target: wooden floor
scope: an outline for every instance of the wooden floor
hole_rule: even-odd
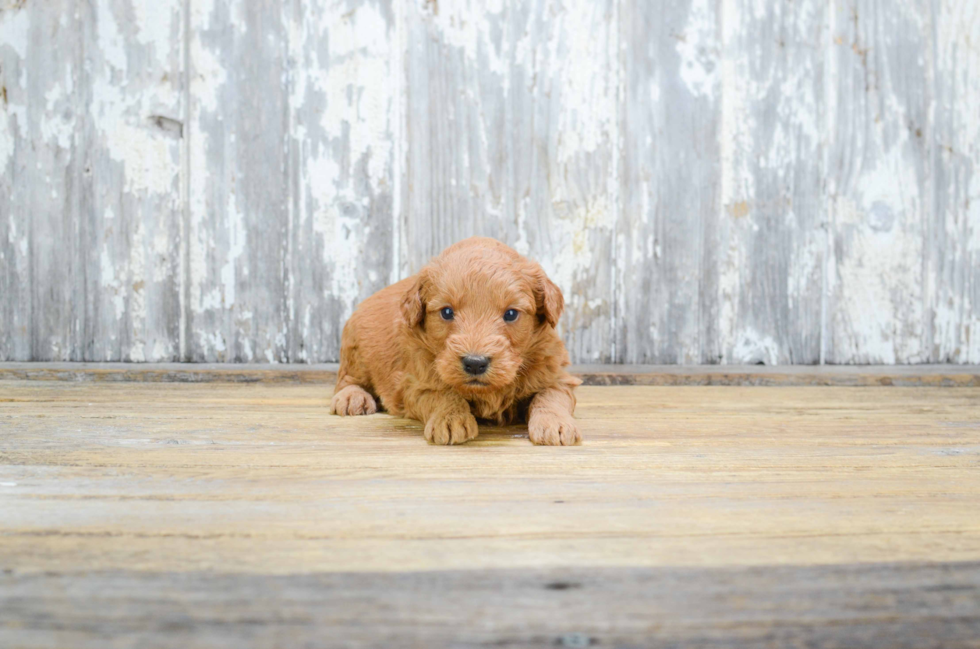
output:
[[[329,386],[306,384],[157,384],[0,380],[0,647],[483,647],[592,646],[943,647],[980,647],[980,387],[583,387],[578,412],[586,442],[575,448],[533,447],[520,427],[482,429],[480,439],[463,447],[430,447],[417,423],[383,415],[346,419],[326,415]]]

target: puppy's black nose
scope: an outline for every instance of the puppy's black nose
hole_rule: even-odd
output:
[[[484,374],[489,366],[490,360],[487,356],[479,356],[467,355],[462,358],[462,363],[464,368],[467,373],[474,376]]]

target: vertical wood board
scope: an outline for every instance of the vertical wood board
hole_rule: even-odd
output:
[[[472,235],[493,236],[538,260],[565,294],[567,306],[562,328],[569,351],[578,359],[605,363],[616,358],[611,324],[614,316],[612,243],[616,225],[618,191],[614,181],[618,142],[616,111],[617,73],[615,3],[541,1],[476,7],[464,2],[411,3],[407,18],[407,195],[404,219],[404,273],[412,272],[453,242]]]
[[[711,213],[704,231],[701,362],[713,363],[814,364],[820,360],[821,328],[821,295],[826,241],[822,187],[822,157],[825,103],[823,58],[827,17],[826,4],[817,0],[788,3],[760,3],[738,0],[722,0],[723,57],[720,71],[722,106],[719,130],[720,210]]]
[[[884,4],[870,0],[833,0],[832,51],[829,60],[833,82],[830,124],[831,143],[826,179],[831,217],[833,253],[828,274],[828,363],[919,363],[928,361],[926,319],[929,300],[925,274],[928,267],[926,232],[934,213],[929,120],[931,36],[929,32],[929,14],[923,3],[905,0]]]
[[[620,113],[622,164],[620,171],[621,212],[616,245],[618,319],[615,324],[619,346],[617,361],[639,364],[651,358],[663,363],[701,363],[701,328],[702,248],[706,224],[713,222],[718,211],[720,177],[718,129],[722,99],[720,93],[721,49],[718,4],[701,0],[685,2],[649,2],[635,0],[625,3],[620,16],[623,92]]]

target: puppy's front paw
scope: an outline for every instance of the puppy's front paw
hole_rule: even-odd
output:
[[[468,412],[451,412],[434,416],[426,422],[424,433],[425,439],[431,443],[439,445],[461,444],[476,438],[478,434],[478,425],[474,416]]]
[[[335,414],[343,416],[352,415],[362,415],[377,413],[377,406],[373,397],[366,391],[358,385],[348,385],[335,394],[331,403],[331,411]]]
[[[548,413],[537,413],[531,416],[528,426],[530,440],[537,445],[576,445],[582,440],[577,424],[571,415],[559,415]]]

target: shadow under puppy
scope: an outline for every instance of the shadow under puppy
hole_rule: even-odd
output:
[[[478,437],[478,418],[501,425],[526,420],[531,442],[540,445],[574,445],[581,439],[573,414],[576,401],[573,390],[581,381],[565,372],[569,356],[555,329],[564,305],[560,289],[547,277],[541,267],[495,239],[473,237],[450,246],[415,275],[379,291],[359,305],[343,330],[340,366],[331,411],[340,415],[372,414],[378,410],[377,399],[389,413],[425,422],[424,437],[433,444],[460,444]]]

